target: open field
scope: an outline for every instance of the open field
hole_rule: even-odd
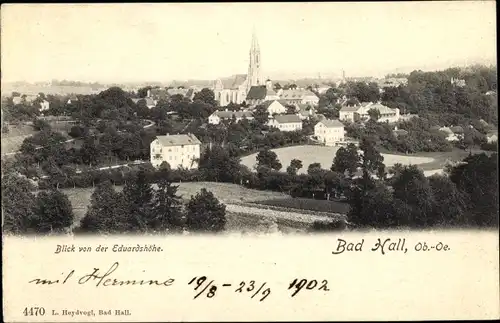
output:
[[[30,136],[36,133],[35,129],[30,125],[21,124],[19,125],[8,125],[8,132],[1,134],[1,153],[4,154],[13,152],[18,151],[23,141]]]
[[[304,167],[299,170],[299,173],[306,173],[309,165],[313,163],[319,162],[323,168],[328,169],[331,167],[336,153],[339,147],[331,147],[311,145],[305,145],[303,146],[297,146],[274,149],[273,150],[277,155],[279,160],[283,166],[281,170],[284,171],[290,163],[292,159],[298,159],[302,161]],[[382,153],[386,167],[392,167],[395,163],[400,163],[404,165],[408,165],[412,164],[417,165],[425,171],[432,171],[442,169],[445,165],[447,161],[459,161],[466,157],[469,153],[455,148],[452,152],[442,152],[420,153],[411,155],[388,153]],[[251,170],[255,166],[257,153],[243,157],[241,161],[243,165],[248,166]],[[478,153],[482,151],[473,151],[473,153]]]

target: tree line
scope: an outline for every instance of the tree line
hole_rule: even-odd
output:
[[[73,232],[77,234],[96,233],[102,234],[131,233],[144,232],[150,233],[213,232],[219,232],[224,230],[226,222],[225,211],[225,205],[220,203],[213,193],[203,189],[195,195],[185,204],[182,199],[177,193],[178,186],[173,185],[168,171],[163,170],[161,178],[155,188],[141,170],[126,182],[121,192],[117,192],[109,180],[103,180],[96,187],[91,196],[91,202],[84,217],[80,220],[79,225],[74,226],[75,218],[71,204],[67,196],[59,190],[54,188],[40,191],[35,194],[36,189],[26,178],[13,173],[6,174],[2,179],[2,200],[5,232],[16,234],[48,234]]]

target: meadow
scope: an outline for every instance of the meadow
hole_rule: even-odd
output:
[[[298,173],[306,173],[309,165],[313,163],[320,163],[323,169],[330,169],[334,158],[339,147],[331,147],[312,145],[304,145],[273,149],[282,165],[282,172],[289,166],[292,159],[298,159],[302,161],[303,166]],[[417,165],[425,171],[436,171],[443,168],[448,161],[460,161],[470,153],[461,150],[455,149],[450,152],[419,153],[410,155],[387,153],[382,153],[386,167],[391,167],[397,163],[405,165]],[[241,163],[253,170],[256,163],[257,152],[242,158]]]

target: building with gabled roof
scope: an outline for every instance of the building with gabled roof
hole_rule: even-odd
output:
[[[278,101],[280,100],[267,100],[260,104],[266,108],[268,112],[271,116],[275,114],[284,114],[287,112],[287,108]]]
[[[215,125],[220,124],[221,121],[226,120],[233,120],[233,119],[237,122],[239,122],[245,119],[248,120],[252,120],[254,119],[253,114],[253,112],[249,111],[228,111],[227,109],[224,111],[216,111],[209,116],[208,121],[209,124],[213,124]]]
[[[297,131],[302,130],[302,121],[298,115],[292,114],[285,115],[276,115],[271,119],[267,122],[269,127],[273,127],[278,129],[281,131]]]
[[[361,103],[361,104],[353,106],[345,106],[340,109],[339,114],[339,118],[344,121],[348,121],[352,122],[360,120],[363,121],[367,121],[370,117],[368,112],[372,109],[378,110],[380,116],[377,122],[387,122],[391,123],[398,122],[400,118],[400,112],[398,108],[392,109],[380,103],[366,102]]]
[[[168,134],[164,136],[157,136],[156,139],[151,142],[150,147],[150,159],[153,166],[157,168],[164,162],[166,162],[170,165],[171,169],[180,169],[178,168],[193,169],[198,168],[198,164],[200,155],[201,142],[192,134],[188,134],[170,135]]]
[[[314,127],[314,134],[317,139],[321,142],[327,146],[334,146],[342,144],[344,141],[345,135],[344,124],[338,120],[322,119]]]

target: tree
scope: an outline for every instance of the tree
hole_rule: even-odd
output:
[[[374,140],[370,138],[366,137],[362,139],[360,145],[360,149],[363,153],[361,157],[361,167],[363,171],[369,174],[373,174],[376,173],[381,179],[385,173],[385,166],[383,162],[384,158],[376,148]]]
[[[173,186],[169,180],[167,175],[158,183],[158,189],[154,192],[153,208],[152,212],[153,216],[147,224],[149,230],[156,231],[177,231],[181,229],[182,222],[182,201],[181,197],[177,195],[178,186]]]
[[[361,159],[358,153],[357,147],[353,144],[348,144],[348,147],[340,147],[335,156],[331,169],[333,171],[339,172],[343,174],[347,171],[350,178],[352,178],[360,165],[360,161]]]
[[[216,100],[215,99],[215,95],[213,91],[211,89],[207,88],[203,88],[201,91],[196,93],[193,98],[193,101],[199,100],[203,102],[212,106],[216,106],[217,104]]]
[[[128,215],[128,220],[131,230],[147,231],[147,224],[150,220],[152,216],[152,210],[153,190],[150,184],[147,180],[145,171],[140,170],[137,174],[133,175],[132,179],[126,182],[122,194],[125,205],[125,211]]]
[[[468,196],[457,189],[456,185],[450,180],[448,176],[438,175],[429,176],[429,182],[432,192],[434,200],[433,215],[437,224],[446,226],[450,225],[457,226],[467,226],[472,224],[467,217]]]
[[[262,105],[258,105],[255,109],[253,116],[255,120],[258,124],[262,126],[267,125],[267,123],[269,119],[269,114],[266,107]]]
[[[371,120],[375,121],[375,122],[379,120],[381,116],[380,111],[377,109],[372,108],[367,111],[367,112]]]
[[[36,119],[33,123],[33,125],[34,129],[38,131],[45,130],[51,130],[51,128],[50,124],[45,121],[41,119]]]
[[[187,231],[204,232],[219,232],[224,230],[226,222],[226,206],[220,203],[217,198],[215,198],[213,194],[205,189],[201,189],[199,193],[191,198],[187,205],[186,224]]]
[[[25,178],[14,173],[10,173],[2,176],[2,201],[3,225],[3,231],[16,234],[27,233],[33,229],[35,198],[34,194],[32,192],[34,189],[33,185]]]
[[[296,112],[296,107],[292,105],[287,105],[285,106],[287,110],[286,113],[289,114],[295,114]]]
[[[73,224],[74,216],[71,203],[65,194],[58,190],[42,191],[37,195],[36,202],[34,220],[32,224],[33,228],[39,233],[61,233],[68,229]]]
[[[298,171],[299,170],[303,167],[302,162],[301,160],[296,159],[292,159],[292,160],[287,168],[287,173],[290,175],[296,175]]]
[[[468,196],[468,211],[471,217],[470,222],[474,225],[481,226],[494,227],[498,226],[498,162],[496,153],[490,155],[482,154],[471,155],[465,158],[462,163],[454,167],[449,170],[451,180],[459,190]]]
[[[110,181],[104,181],[98,184],[91,197],[91,203],[84,218],[80,221],[79,232],[92,233],[123,233],[128,231],[129,227],[126,214],[123,209],[123,202],[119,193],[116,192]]]
[[[318,171],[322,169],[320,163],[311,163],[308,167],[307,172],[310,176],[311,175]]]
[[[422,227],[429,227],[435,225],[437,221],[433,214],[433,207],[435,203],[433,194],[429,181],[421,170],[415,165],[408,166],[403,166],[402,170],[393,178],[392,185],[394,192],[393,194],[395,199],[398,199],[405,203],[411,210],[408,215],[409,217],[409,223],[411,226]]]
[[[256,160],[257,158],[257,167],[266,166],[277,171],[278,171],[282,168],[282,164],[279,161],[276,153],[266,148],[266,149],[261,150],[257,155]]]

